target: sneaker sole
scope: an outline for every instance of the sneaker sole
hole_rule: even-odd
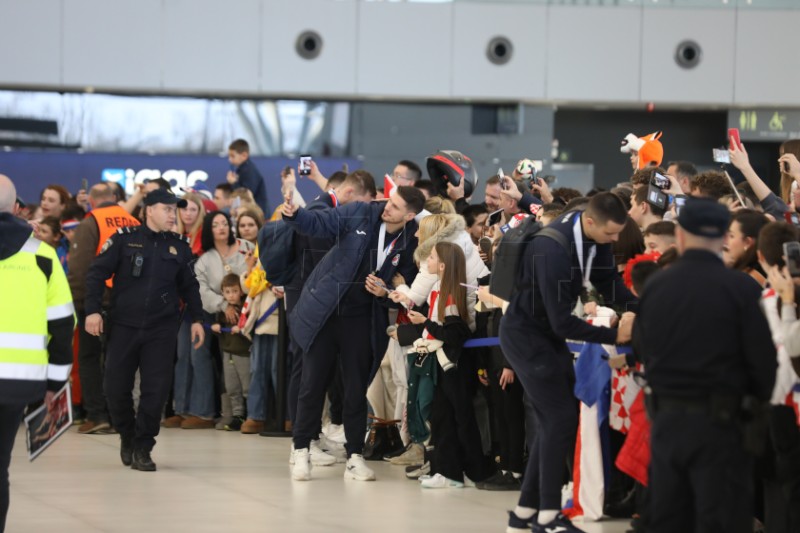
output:
[[[310,474],[299,476],[301,475],[296,475],[293,473],[291,477],[295,481],[309,481],[311,478]]]
[[[375,475],[369,476],[359,476],[346,470],[344,474],[345,479],[351,479],[357,481],[375,481],[376,479]]]
[[[319,459],[311,458],[311,464],[314,466],[331,466],[335,464],[337,462],[335,457],[331,456],[330,459]]]
[[[109,430],[111,428],[110,424],[106,423],[102,424],[99,424],[89,430],[85,431],[78,431],[79,434],[93,434]]]

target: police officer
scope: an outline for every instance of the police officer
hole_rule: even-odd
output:
[[[678,218],[676,237],[681,259],[647,281],[634,327],[633,343],[639,357],[644,361],[649,389],[648,408],[652,423],[652,450],[649,521],[648,531],[659,532],[722,531],[729,533],[752,531],[753,513],[752,461],[742,444],[743,400],[749,397],[760,403],[769,401],[776,373],[776,352],[767,322],[759,307],[760,289],[747,274],[725,268],[721,258],[724,239],[729,223],[728,209],[710,199],[688,198]]]
[[[87,333],[98,336],[105,331],[100,313],[105,281],[114,275],[109,319],[107,353],[104,386],[113,423],[121,438],[121,457],[123,464],[141,471],[153,471],[157,469],[150,456],[160,425],[161,414],[171,386],[173,374],[173,361],[179,324],[179,298],[183,300],[193,321],[191,332],[196,347],[203,343],[202,308],[198,283],[192,270],[192,252],[187,239],[171,231],[176,219],[176,207],[186,207],[186,202],[159,188],[145,198],[145,224],[138,227],[124,227],[106,241],[100,254],[91,266],[88,274],[85,304]],[[139,409],[134,416],[132,389],[137,368],[141,376]]]
[[[618,329],[593,326],[572,314],[581,293],[593,285],[608,303],[613,302],[623,306],[635,300],[618,275],[612,252],[612,243],[618,239],[627,219],[627,211],[621,199],[612,193],[601,193],[592,197],[586,211],[571,211],[557,218],[547,226],[561,234],[561,242],[551,237],[539,236],[526,245],[517,277],[517,290],[512,297],[500,327],[501,348],[521,383],[533,407],[536,439],[529,443],[530,453],[518,505],[509,515],[508,531],[581,531],[560,513],[563,472],[568,451],[574,443],[577,425],[577,402],[573,392],[575,377],[572,355],[566,344],[566,339],[611,344],[630,341],[630,319],[624,318]]]

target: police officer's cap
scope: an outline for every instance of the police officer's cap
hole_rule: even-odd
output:
[[[179,199],[173,194],[165,190],[159,188],[148,193],[144,200],[144,206],[151,206],[158,203],[167,204],[176,204],[178,208],[186,207],[189,203],[184,199]]]
[[[711,199],[689,197],[681,209],[678,219],[678,224],[686,231],[697,236],[711,238],[720,238],[724,236],[728,229],[730,222],[730,214],[727,207]]]

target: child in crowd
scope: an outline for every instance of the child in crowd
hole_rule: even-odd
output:
[[[239,431],[245,418],[246,404],[250,382],[250,354],[251,342],[240,330],[237,324],[228,324],[224,313],[218,313],[217,322],[211,326],[211,330],[220,335],[220,348],[223,354],[223,368],[225,388],[231,402],[233,419],[224,426],[227,431]],[[240,284],[239,276],[235,274],[228,274],[223,279],[221,285],[223,296],[228,304],[237,310],[237,317],[241,310],[243,295]],[[222,331],[229,327],[231,332]]]
[[[420,477],[422,488],[464,487],[465,474],[473,481],[482,481],[492,474],[487,458],[483,454],[481,440],[471,399],[467,391],[469,379],[475,379],[475,366],[463,354],[463,345],[471,336],[466,300],[466,261],[464,253],[458,245],[447,242],[438,242],[426,262],[429,273],[437,275],[438,280],[429,294],[427,317],[416,311],[409,311],[409,320],[416,325],[424,325],[422,336],[414,344],[420,364],[433,363],[436,368],[437,380],[431,412],[432,441],[435,445],[431,466],[431,476]]]
[[[68,243],[65,245],[61,228],[61,224],[59,219],[53,216],[46,216],[38,224],[36,228],[36,238],[50,245],[55,248],[61,265],[66,273],[67,267],[67,259],[69,248]]]

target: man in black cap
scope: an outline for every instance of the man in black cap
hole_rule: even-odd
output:
[[[649,389],[648,409],[652,424],[652,447],[650,508],[647,532],[701,531],[752,532],[752,459],[744,445],[744,436],[753,437],[752,433],[741,430],[750,408],[742,407],[769,401],[777,369],[776,352],[767,322],[759,307],[760,289],[746,274],[726,268],[721,258],[723,242],[730,218],[727,208],[713,200],[689,197],[679,216],[676,237],[681,258],[666,270],[651,277],[644,290],[634,328],[633,343],[638,355],[644,362]]]
[[[107,241],[88,271],[85,304],[85,325],[87,333],[98,336],[106,330],[108,339],[104,386],[112,421],[121,438],[121,458],[124,465],[142,471],[157,470],[150,455],[160,428],[161,414],[171,386],[173,374],[173,361],[179,324],[179,299],[183,300],[193,321],[191,332],[195,347],[203,344],[202,309],[198,283],[192,269],[193,258],[188,239],[171,231],[176,219],[176,207],[185,207],[187,203],[161,188],[149,193],[145,199],[145,222],[143,226],[121,228]],[[105,281],[114,276],[108,325],[105,330],[100,312]],[[141,375],[139,411],[134,415],[132,389],[137,368]]]

